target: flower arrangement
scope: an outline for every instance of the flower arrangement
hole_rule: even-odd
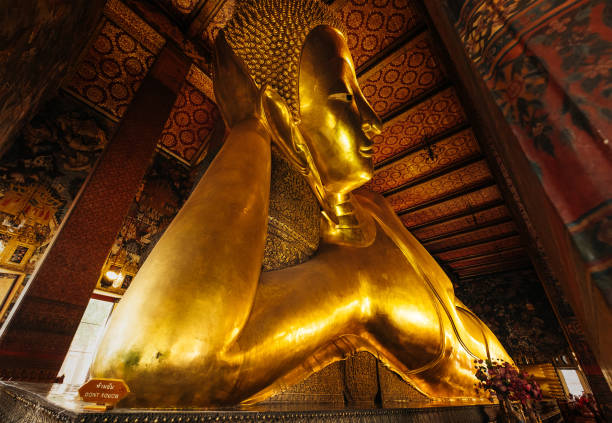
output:
[[[590,417],[594,418],[596,422],[602,422],[604,421],[598,406],[593,395],[585,392],[580,396],[570,394],[569,398],[569,402],[570,408],[574,413],[574,415],[580,415],[586,417]]]
[[[500,403],[502,412],[504,416],[503,421],[526,422],[524,421],[536,422],[540,422],[532,406],[532,400],[542,400],[542,395],[540,386],[535,381],[532,376],[526,374],[507,362],[495,360],[475,360],[476,368],[475,376],[480,381],[475,384],[476,393],[480,393],[482,389],[489,394],[489,400],[493,402],[493,395],[497,396]],[[517,412],[512,405],[512,401],[519,401],[521,406]]]
[[[475,360],[476,368],[476,377],[479,381],[476,386],[476,392],[478,393],[482,390],[489,392],[491,394],[490,399],[493,399],[492,395],[495,394],[500,400],[502,397],[507,398],[511,401],[520,401],[523,405],[529,400],[541,400],[542,396],[540,386],[534,381],[532,376],[526,374],[507,362],[487,360]]]

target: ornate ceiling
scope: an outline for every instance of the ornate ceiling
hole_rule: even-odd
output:
[[[364,188],[384,195],[410,231],[453,276],[463,278],[529,266],[529,260],[519,241],[517,230],[484,154],[481,142],[476,136],[457,92],[437,54],[442,48],[436,45],[419,2],[407,0],[337,0],[334,6],[341,12],[348,32],[349,43],[354,54],[360,83],[364,93],[384,123],[382,133],[375,138],[375,176]]]
[[[428,26],[419,2],[415,0],[335,0],[331,5],[343,19],[362,90],[384,123],[382,133],[375,137],[375,176],[364,188],[378,192],[385,196],[406,226],[454,278],[465,278],[529,266],[529,261],[520,243],[517,230],[488,162],[482,142],[477,136],[456,89],[436,52],[441,50]],[[111,120],[119,122],[161,49],[167,43],[178,46],[193,63],[189,76],[183,85],[159,141],[158,148],[185,166],[192,166],[206,155],[214,127],[220,120],[210,80],[212,41],[232,13],[234,0],[158,0],[150,2],[139,0],[109,0],[105,15],[89,48],[82,56],[73,75],[64,84],[64,90],[94,108]]]

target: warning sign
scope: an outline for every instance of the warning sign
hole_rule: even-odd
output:
[[[92,379],[79,388],[78,392],[83,401],[96,403],[97,404],[109,404],[113,405],[125,397],[130,392],[128,387],[122,379],[105,379],[101,378],[99,379]]]

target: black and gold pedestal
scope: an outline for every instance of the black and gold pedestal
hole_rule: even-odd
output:
[[[303,381],[254,406],[243,408],[204,410],[132,409],[118,408],[105,412],[95,412],[84,410],[86,404],[78,399],[77,386],[27,383],[23,382],[0,382],[0,423],[185,423],[210,422],[433,422],[481,423],[490,421],[489,416],[497,415],[498,405],[455,402],[449,403],[431,402],[411,386],[401,380],[399,376],[385,368],[375,357],[367,353],[359,353],[347,359],[330,365]]]
[[[494,405],[441,406],[432,404],[413,407],[408,403],[404,404],[405,408],[359,409],[336,408],[322,404],[313,405],[308,409],[301,409],[305,404],[269,404],[249,409],[197,410],[156,410],[116,409],[105,412],[93,412],[83,410],[84,404],[76,398],[76,387],[63,389],[57,386],[41,384],[0,382],[0,422],[5,423],[184,423],[217,422],[301,422],[416,422],[420,423],[445,422],[454,423],[489,422],[488,414],[495,414]]]

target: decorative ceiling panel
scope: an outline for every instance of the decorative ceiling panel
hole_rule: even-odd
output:
[[[473,186],[491,180],[492,176],[487,165],[483,160],[472,164],[440,176],[436,178],[416,185],[391,195],[387,197],[393,209],[397,212],[443,197],[459,190],[467,186]]]
[[[521,248],[515,248],[517,249],[508,250],[485,256],[481,257],[477,257],[456,261],[448,264],[455,270],[457,270],[462,268],[478,266],[484,265],[493,262],[502,262],[511,261],[519,259],[527,258],[523,249]]]
[[[367,184],[366,188],[379,193],[385,192],[403,185],[421,177],[426,176],[446,167],[460,162],[471,157],[474,157],[480,153],[480,149],[472,131],[468,129],[431,145],[432,158],[426,149],[421,149],[375,171],[373,179]]]
[[[188,163],[190,163],[205,146],[209,136],[220,116],[216,105],[208,98],[191,84],[186,81],[176,100],[170,115],[166,123],[159,142],[160,146],[174,155]]]
[[[98,35],[92,44],[91,48],[77,66],[76,71],[65,86],[66,90],[82,98],[99,110],[116,120],[120,119],[123,115],[156,58],[154,54],[121,28],[110,21],[105,20]]]
[[[470,232],[445,238],[427,243],[424,243],[425,247],[431,252],[435,253],[437,251],[456,247],[458,248],[465,245],[494,237],[516,232],[516,228],[513,222],[507,222],[495,226],[478,229]]]
[[[378,0],[374,1],[354,0],[349,0],[337,11],[345,27],[348,44],[353,56],[356,68],[358,68],[375,55],[381,52],[392,43],[408,31],[416,27],[422,19],[412,0]]]
[[[510,217],[505,204],[495,207],[458,218],[453,219],[440,223],[428,226],[412,231],[412,234],[423,241],[435,237],[459,231],[473,228],[475,229],[480,225],[486,224],[497,220]]]
[[[401,215],[401,219],[408,228],[429,223],[438,219],[444,218],[468,211],[477,207],[480,207],[497,202],[502,201],[501,194],[497,186],[490,186],[462,196],[455,198],[409,213]]]
[[[486,242],[471,246],[436,254],[436,257],[442,260],[447,261],[455,260],[461,258],[494,253],[503,250],[521,247],[520,239],[518,235],[514,235],[499,240]]]
[[[391,157],[405,150],[421,143],[427,139],[459,126],[467,121],[454,88],[448,88],[420,103],[394,119],[385,124],[381,134],[374,137],[374,162],[378,163]]]
[[[192,64],[186,77],[187,82],[189,83],[216,104],[216,100],[214,92],[213,82],[211,78],[199,68],[195,65]]]
[[[528,258],[526,257],[504,262],[493,262],[472,268],[464,269],[459,269],[455,271],[459,278],[467,278],[485,274],[501,273],[507,271],[523,269],[532,267]]]
[[[360,85],[364,94],[378,115],[383,118],[393,111],[399,108],[405,103],[439,85],[446,77],[431,50],[431,41],[428,33],[422,33],[406,44],[400,51],[378,65],[373,70],[360,77]]]

